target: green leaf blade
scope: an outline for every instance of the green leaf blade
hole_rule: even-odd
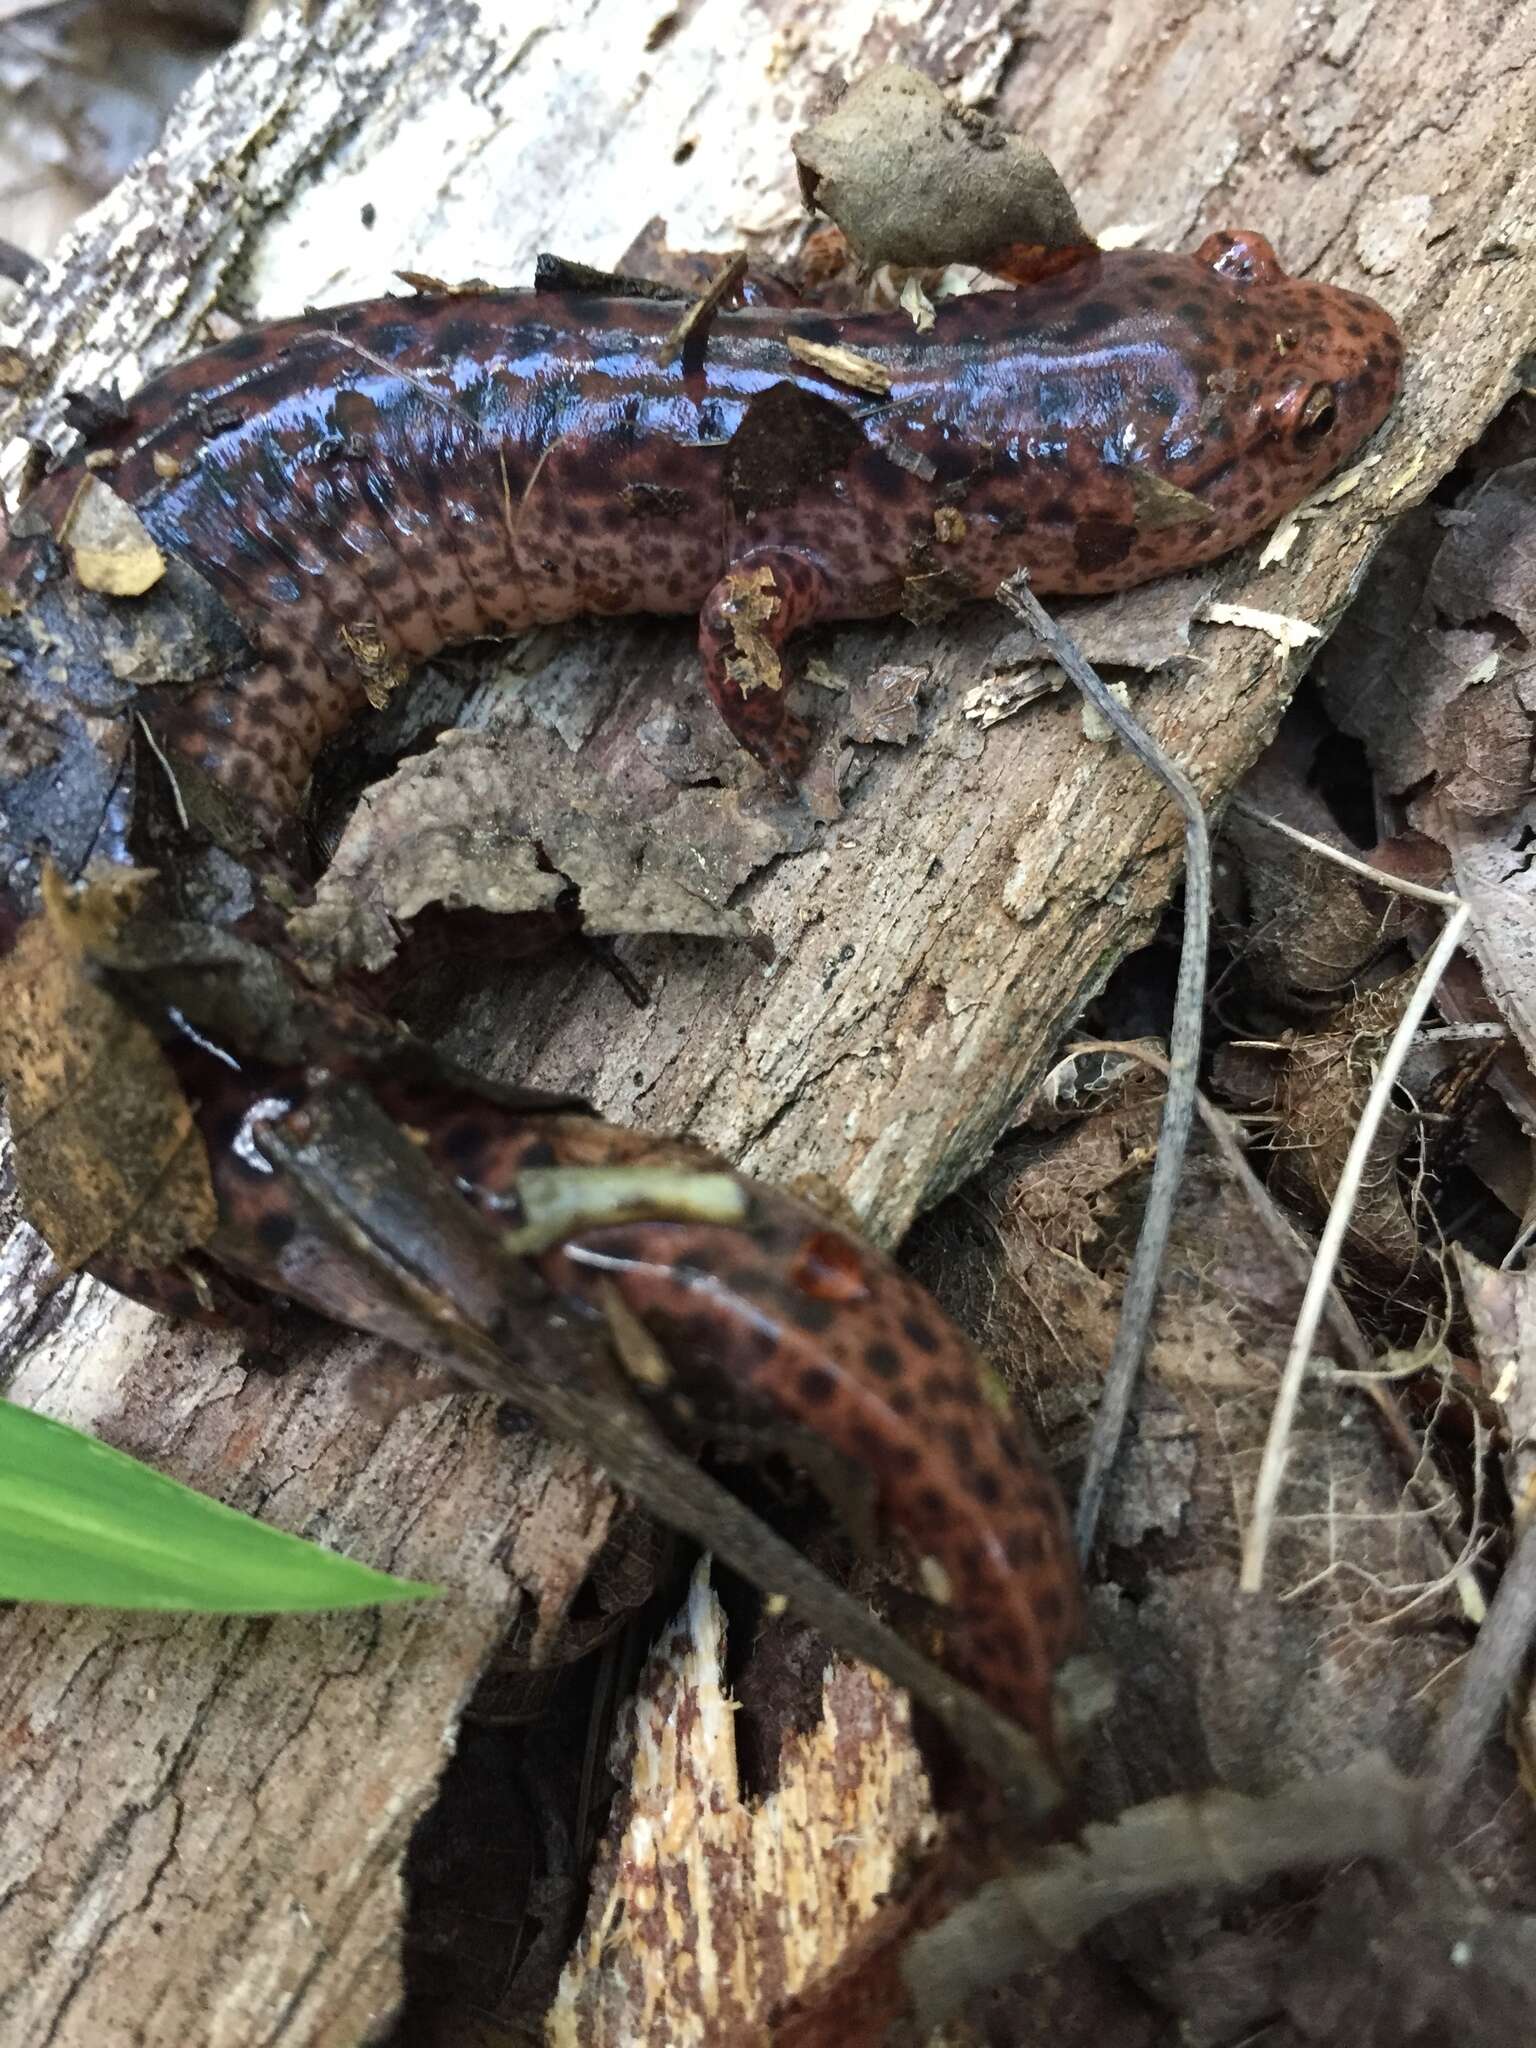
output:
[[[0,1599],[138,1610],[244,1613],[312,1612],[390,1604],[436,1596],[441,1589],[374,1570],[222,1505],[75,1429],[0,1398]]]

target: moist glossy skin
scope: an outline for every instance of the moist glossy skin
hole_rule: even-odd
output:
[[[1396,328],[1370,300],[1286,279],[1260,237],[1214,236],[1193,256],[1103,255],[1046,284],[945,303],[924,335],[904,316],[751,310],[717,315],[702,352],[664,360],[677,306],[509,293],[383,301],[254,330],[151,382],[105,444],[120,460],[102,473],[165,548],[213,585],[255,649],[254,660],[194,689],[144,692],[134,706],[275,837],[298,811],[316,753],[366,702],[365,682],[452,642],[588,612],[699,612],[706,678],[726,720],[760,760],[792,774],[805,744],[774,667],[785,637],[802,625],[984,596],[1022,564],[1042,591],[1101,592],[1214,558],[1270,525],[1359,447],[1391,406],[1401,363]],[[990,1395],[981,1361],[913,1281],[791,1197],[751,1184],[741,1228],[651,1223],[584,1232],[543,1263],[552,1286],[589,1301],[606,1278],[653,1331],[696,1410],[719,1398],[815,1434],[868,1478],[952,1617],[951,1659],[997,1705],[1049,1740],[1051,1673],[1077,1623],[1076,1575],[1058,1496],[1039,1457]],[[340,1321],[432,1350],[360,1265],[317,1231],[251,1142],[252,1126],[303,1099],[302,1074],[250,1076],[185,1044],[177,1055],[211,1158],[222,1226],[207,1255],[234,1280],[305,1300]],[[583,1118],[518,1114],[471,1092],[376,1084],[380,1098],[472,1205],[493,1211],[521,1166],[686,1159],[718,1170],[708,1156]],[[28,502],[30,535],[0,553],[0,588],[42,589],[82,477],[64,468]],[[129,708],[74,692],[62,723],[38,681],[35,726],[49,745],[121,743]],[[852,348],[885,372],[887,393],[858,392],[793,356],[793,338]],[[183,1312],[209,1306],[171,1275],[107,1272],[118,1285]],[[484,1278],[447,1240],[432,1246],[436,1266],[461,1270],[466,1301]],[[16,769],[17,782],[56,772],[41,741]],[[106,834],[89,821],[80,844],[127,851],[126,824]],[[104,808],[124,786],[103,753]]]
[[[906,1537],[944,1625],[947,1664],[1051,1747],[1053,1673],[1079,1626],[1077,1576],[1065,1514],[1049,1471],[973,1348],[912,1278],[791,1195],[743,1179],[750,1206],[739,1226],[648,1221],[583,1230],[540,1262],[545,1279],[562,1297],[599,1306],[601,1285],[610,1283],[656,1338],[674,1378],[663,1396],[696,1431],[712,1422],[791,1433],[803,1432],[837,1453],[866,1488],[884,1525]],[[213,1163],[221,1230],[209,1250],[224,1271],[253,1286],[303,1300],[326,1315],[433,1355],[433,1337],[370,1286],[367,1274],[306,1223],[304,1210],[253,1141],[253,1127],[303,1106],[304,1076],[272,1070],[249,1078],[190,1047],[181,1066]],[[373,1092],[398,1123],[416,1133],[432,1162],[481,1212],[517,1222],[510,1192],[519,1172],[535,1166],[685,1165],[717,1173],[729,1169],[702,1149],[569,1114],[517,1114],[466,1088],[376,1080]],[[105,1275],[163,1308],[195,1313],[199,1302],[187,1288],[178,1300],[143,1275]],[[467,1311],[494,1320],[498,1304],[467,1260],[457,1280]],[[423,1265],[442,1264],[441,1247]]]
[[[1215,234],[1194,254],[1103,253],[1040,285],[944,301],[925,334],[902,312],[838,317],[798,308],[717,313],[702,348],[665,360],[676,304],[515,292],[386,299],[256,328],[149,382],[108,442],[121,459],[102,475],[137,509],[158,543],[211,580],[258,651],[253,668],[150,705],[164,740],[226,783],[272,832],[302,799],[317,749],[365,704],[365,670],[412,663],[451,643],[587,613],[702,613],[706,677],[724,716],[760,760],[793,775],[806,738],[778,688],[743,676],[733,623],[744,570],[769,609],[762,635],[775,655],[787,631],[819,619],[868,617],[985,596],[1022,565],[1042,592],[1100,593],[1209,560],[1263,531],[1357,449],[1392,404],[1402,361],[1396,326],[1375,302],[1337,288],[1288,279],[1259,235]],[[885,396],[853,389],[792,355],[793,340],[852,348],[889,379]],[[79,480],[65,469],[32,501],[58,528]]]

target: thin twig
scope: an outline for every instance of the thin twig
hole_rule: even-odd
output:
[[[1224,1790],[1172,1796],[1123,1811],[1113,1823],[1089,1825],[1078,1842],[1044,1850],[1022,1869],[983,1885],[938,1925],[912,1938],[900,1960],[916,2034],[923,2040],[979,1991],[994,1987],[1030,1967],[1048,1966],[1114,1913],[1189,1889],[1220,1890],[1250,1885],[1277,1873],[1301,1871],[1364,1856],[1400,1863],[1409,1860],[1421,1836],[1421,1788],[1374,1754],[1336,1774],[1290,1785],[1259,1799]]]
[[[1228,800],[1228,809],[1306,848],[1322,858],[1359,876],[1385,891],[1452,910],[1459,906],[1461,899],[1456,895],[1382,872],[1307,832],[1261,810],[1238,794]]]
[[[1444,1829],[1483,1746],[1513,1694],[1536,1633],[1536,1519],[1528,1521],[1497,1588],[1464,1668],[1456,1699],[1436,1741],[1430,1773],[1429,1817],[1433,1828]]]
[[[1259,1471],[1251,1519],[1245,1539],[1240,1584],[1244,1591],[1256,1592],[1262,1588],[1265,1559],[1276,1512],[1291,1431],[1312,1349],[1373,1145],[1396,1082],[1428,1007],[1469,921],[1470,908],[1461,902],[1448,920],[1424,967],[1380,1064],[1350,1146],[1318,1248],[1285,1363]]]
[[[1042,639],[1071,681],[1174,797],[1184,815],[1186,849],[1184,927],[1169,1044],[1168,1087],[1144,1216],[1126,1280],[1119,1323],[1093,1432],[1075,1519],[1079,1555],[1086,1559],[1092,1548],[1108,1485],[1125,1431],[1144,1354],[1194,1112],[1198,1078],[1210,918],[1211,866],[1208,832],[1199,796],[1186,776],[1104,684],[1076,646],[1039,604],[1022,572],[1000,585],[997,598]]]

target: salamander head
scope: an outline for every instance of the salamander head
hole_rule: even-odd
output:
[[[1162,302],[1156,325],[1183,369],[1175,390],[1157,387],[1158,360],[1151,358],[1142,391],[1150,427],[1144,457],[1155,472],[1210,504],[1218,515],[1219,553],[1264,531],[1348,460],[1384,419],[1399,389],[1402,341],[1392,317],[1371,299],[1338,287],[1287,278],[1267,240],[1252,231],[1218,231],[1190,257],[1173,262],[1138,258],[1140,291]]]

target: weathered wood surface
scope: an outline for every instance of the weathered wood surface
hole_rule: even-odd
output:
[[[1288,562],[1260,573],[1250,555],[1223,570],[1218,596],[1329,625],[1388,517],[1430,489],[1499,404],[1536,332],[1529,263],[1536,3],[1460,11],[1418,4],[1100,7],[1071,0],[1042,14],[967,4],[701,0],[650,53],[651,18],[624,0],[472,6],[465,0],[334,0],[311,31],[281,14],[182,104],[159,151],[93,214],[4,336],[33,366],[0,428],[17,435],[69,388],[138,375],[196,345],[211,307],[259,316],[384,289],[395,266],[517,279],[541,247],[607,263],[658,213],[675,247],[783,246],[798,210],[788,143],[830,77],[902,55],[1027,128],[1055,160],[1095,229],[1134,223],[1151,243],[1184,247],[1221,222],[1264,228],[1289,267],[1375,290],[1408,328],[1410,387],[1360,490],[1306,529]],[[1,1618],[0,2030],[14,2043],[357,2043],[386,2023],[397,1989],[398,1859],[447,1749],[460,1702],[523,1583],[550,1584],[587,1553],[607,1502],[571,1455],[495,1439],[483,1406],[413,1409],[385,1428],[348,1404],[345,1373],[370,1347],[296,1336],[286,1379],[247,1372],[232,1341],[178,1331],[82,1285],[31,1318],[25,1241],[12,1245],[10,1390],[228,1499],[454,1589],[435,1611],[323,1622],[211,1623],[11,1612]],[[1138,770],[1050,703],[982,735],[958,710],[1004,626],[982,613],[922,637],[898,628],[839,635],[832,659],[853,676],[893,658],[932,669],[919,742],[871,760],[840,822],[751,883],[745,901],[779,948],[771,970],[738,949],[650,942],[630,948],[654,998],[638,1015],[596,969],[558,961],[470,1003],[454,1039],[500,1073],[584,1088],[615,1118],[694,1132],[764,1174],[827,1173],[887,1240],[981,1156],[1076,1010],[1156,916],[1177,876],[1180,828]],[[1267,639],[1198,626],[1195,668],[1145,685],[1139,703],[1212,800],[1232,786],[1271,729],[1290,683]],[[686,628],[572,631],[530,697],[533,710],[600,760],[626,721],[695,688]]]

